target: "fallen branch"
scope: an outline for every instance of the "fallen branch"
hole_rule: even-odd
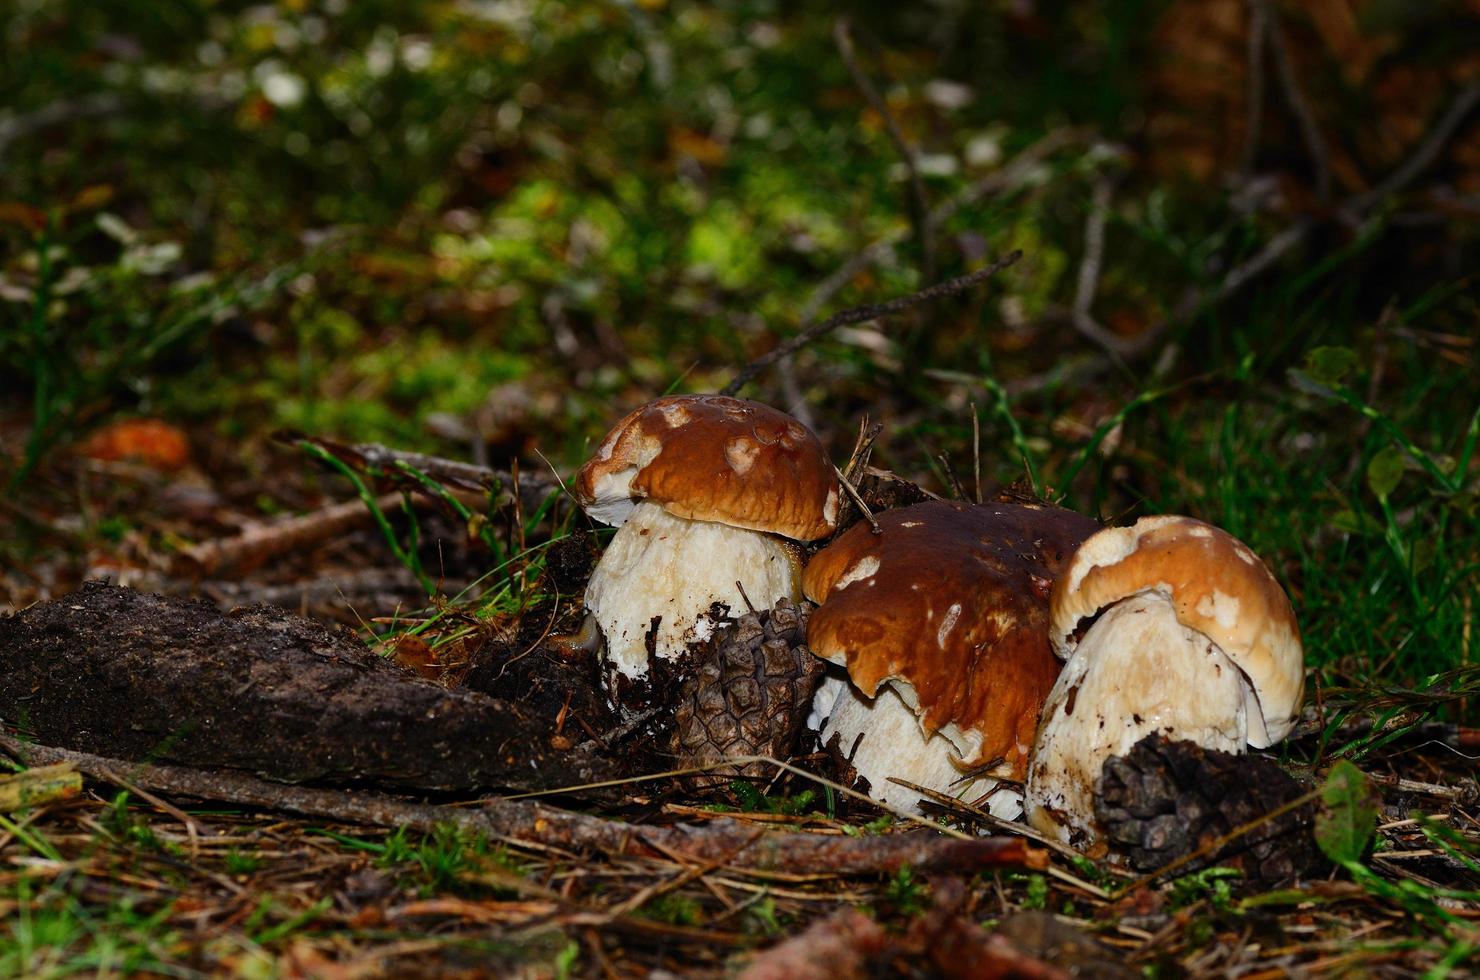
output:
[[[1480,102],[1480,81],[1473,81],[1462,89],[1409,158],[1370,190],[1354,199],[1345,210],[1359,215],[1381,201],[1407,186],[1434,162],[1467,116]]]
[[[1120,337],[1100,324],[1093,315],[1092,308],[1098,287],[1104,252],[1104,240],[1114,182],[1110,176],[1102,175],[1095,183],[1084,233],[1084,252],[1076,281],[1076,290],[1071,313],[1072,322],[1079,332],[1117,358],[1133,352],[1145,342],[1142,337],[1128,339]]]
[[[16,810],[34,808],[53,801],[70,799],[80,794],[82,787],[81,778],[74,767],[66,762],[27,770],[23,772],[0,778],[0,812],[8,813]]]
[[[403,473],[407,466],[449,486],[447,492],[463,503],[480,509],[490,505],[489,494],[497,493],[490,506],[504,506],[512,501],[512,489],[517,482],[510,473],[459,461],[367,443],[347,445],[325,438],[281,431],[275,438],[288,443],[306,442],[357,470],[379,470],[386,476],[402,480],[416,506],[433,506],[436,502],[426,488]],[[206,575],[258,564],[270,558],[309,546],[372,522],[375,514],[361,500],[338,503],[305,515],[251,526],[235,536],[196,544],[182,552],[176,559],[181,574]],[[530,507],[560,486],[554,475],[539,472],[519,474],[517,485],[521,498]],[[383,512],[402,505],[402,490],[377,496],[373,505]]]
[[[991,868],[1046,868],[1048,855],[1015,838],[954,839],[927,832],[909,832],[870,837],[836,836],[779,831],[758,833],[755,824],[723,818],[698,826],[653,827],[600,818],[525,801],[492,800],[474,808],[415,803],[375,793],[332,790],[276,783],[240,773],[136,763],[25,742],[5,732],[0,735],[0,749],[28,765],[69,763],[85,774],[107,781],[113,773],[125,774],[132,784],[156,792],[295,813],[302,816],[380,827],[406,827],[425,832],[447,823],[507,840],[578,850],[597,850],[613,856],[723,863],[739,869],[805,874],[888,874],[907,866],[920,870],[968,873]]]
[[[187,548],[178,555],[176,562],[182,572],[201,575],[216,574],[232,569],[254,566],[272,557],[301,549],[371,523],[373,514],[359,499],[336,504],[302,515],[274,522],[251,525],[235,536],[202,542]],[[400,506],[402,495],[396,492],[380,496],[374,503],[383,510]]]
[[[416,452],[401,450],[376,443],[344,444],[328,438],[285,431],[274,434],[277,440],[291,445],[306,442],[358,470],[378,471],[377,475],[405,479],[409,469],[444,484],[465,503],[488,504],[488,494],[497,494],[491,505],[500,507],[512,501],[511,489],[517,486],[523,504],[531,505],[562,486],[554,472],[541,471],[512,473],[475,464]],[[420,490],[420,483],[407,480],[407,487]]]
[[[878,304],[865,305],[844,310],[803,330],[745,366],[719,393],[733,396],[746,384],[766,368],[841,326],[865,322],[894,314],[968,290],[1015,263],[1023,256],[1020,250],[1014,251],[981,269],[926,288],[915,293]]]
[[[512,486],[512,477],[510,473],[468,463],[425,454],[400,450],[374,443],[359,443],[349,447],[344,447],[324,439],[314,439],[316,444],[345,458],[344,449],[358,457],[362,466],[376,468],[391,472],[403,465],[410,466],[436,479],[475,490],[488,490]],[[530,484],[548,490],[557,487],[554,478],[540,475],[521,474],[521,485]]]

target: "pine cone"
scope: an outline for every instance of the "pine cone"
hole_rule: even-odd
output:
[[[774,610],[746,614],[721,627],[696,651],[695,667],[680,688],[671,746],[682,765],[700,765],[743,755],[768,755],[782,759],[790,753],[807,715],[811,699],[825,666],[805,645],[807,611],[782,598]],[[753,763],[694,776],[692,783],[698,790],[721,787],[737,776],[768,777],[774,767]]]
[[[1095,814],[1109,841],[1118,846],[1137,870],[1153,871],[1301,796],[1305,789],[1270,759],[1206,749],[1190,741],[1169,741],[1156,733],[1138,742],[1127,755],[1106,759],[1096,789]],[[1307,805],[1267,822],[1188,866],[1192,869],[1218,864],[1240,868],[1248,880],[1277,881],[1299,876],[1320,861],[1311,833],[1313,806]]]

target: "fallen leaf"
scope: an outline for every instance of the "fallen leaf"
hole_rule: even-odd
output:
[[[161,420],[145,418],[116,422],[96,432],[82,444],[78,452],[84,457],[106,461],[130,461],[161,471],[174,471],[182,468],[189,462],[190,450],[188,439],[181,429]]]
[[[1380,802],[1365,775],[1351,762],[1342,759],[1329,771],[1321,792],[1322,806],[1315,819],[1315,837],[1321,850],[1333,863],[1344,864],[1360,861],[1373,835]]]

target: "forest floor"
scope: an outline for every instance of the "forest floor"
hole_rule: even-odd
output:
[[[29,717],[23,691],[0,720],[16,779],[0,782],[0,976],[723,976],[1093,976],[1474,975],[1480,951],[1480,667],[1474,633],[1480,582],[1480,299],[1475,292],[1480,132],[1474,17],[1459,4],[1243,3],[1145,3],[855,4],[852,19],[760,1],[179,3],[143,19],[125,6],[66,0],[0,9],[0,484],[0,633],[86,603],[97,581],[187,600],[179,645],[301,614],[282,636],[387,661],[370,672],[494,696],[551,721],[543,759],[597,748],[631,767],[612,786],[544,786],[536,804],[472,791],[410,791],[391,744],[370,746],[383,781],[293,786],[237,771],[182,772],[173,750],[89,738],[139,704],[79,699],[61,721]],[[560,489],[614,420],[655,395],[721,390],[755,359],[783,351],[739,387],[807,422],[839,464],[874,422],[873,464],[943,497],[1035,496],[1117,525],[1148,514],[1186,513],[1223,527],[1253,548],[1292,597],[1305,642],[1307,704],[1299,727],[1248,780],[1292,779],[1299,874],[1271,880],[1238,854],[1141,870],[1052,848],[955,804],[930,813],[927,829],[831,786],[817,757],[703,796],[666,764],[661,744],[615,743],[588,664],[554,653],[548,637],[577,626],[586,577],[606,535]],[[1012,837],[1001,868],[951,866],[951,848],[987,833]],[[826,319],[969,274],[981,280],[928,304]],[[701,858],[671,847],[681,825],[745,843]],[[284,735],[243,714],[234,745],[278,751]],[[1209,804],[1248,817],[1247,842],[1283,817],[1246,813],[1252,793]],[[164,615],[97,642],[108,650],[176,621]],[[26,648],[26,677],[42,685],[56,650]]]

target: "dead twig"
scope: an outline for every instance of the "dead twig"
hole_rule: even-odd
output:
[[[910,191],[908,213],[920,250],[920,269],[922,281],[931,283],[935,278],[935,270],[932,228],[929,221],[929,210],[923,180],[918,169],[914,151],[906,142],[898,124],[886,101],[858,62],[853,43],[852,26],[847,17],[840,17],[834,24],[834,40],[843,61],[855,84],[873,109],[882,118],[886,132],[901,158],[906,169]]]
[[[275,433],[275,440],[292,445],[305,441],[358,470],[379,470],[389,478],[406,477],[409,469],[448,486],[450,492],[465,504],[483,506],[490,503],[488,495],[499,492],[490,505],[499,506],[513,502],[513,495],[518,493],[521,503],[542,498],[557,489],[563,489],[563,484],[552,466],[549,473],[511,472],[426,454],[401,450],[376,443],[360,443],[348,445],[323,437],[309,436],[290,431]],[[409,484],[412,489],[422,490],[418,480]]]
[[[834,466],[835,472],[843,488],[850,499],[870,525],[874,534],[881,534],[881,528],[868,506],[856,489],[840,469]]]
[[[917,306],[961,293],[985,281],[1003,269],[1017,262],[1022,256],[1020,249],[1014,251],[981,269],[931,286],[912,294],[877,304],[864,305],[844,310],[821,322],[813,324],[748,364],[721,390],[720,394],[733,396],[751,380],[768,367],[840,327],[864,322],[899,313]]]
[[[1103,262],[1105,233],[1114,181],[1107,175],[1102,175],[1095,182],[1084,232],[1084,254],[1079,267],[1071,316],[1075,328],[1084,336],[1100,346],[1113,357],[1118,358],[1134,352],[1149,341],[1139,337],[1131,339],[1122,338],[1100,324],[1093,315],[1092,308],[1097,291]],[[1145,333],[1154,338],[1152,330]]]
[[[736,868],[794,873],[891,874],[908,865],[920,871],[942,870],[965,873],[990,868],[1019,867],[1041,869],[1047,866],[1047,855],[1016,838],[979,838],[964,840],[927,833],[899,833],[866,838],[776,831],[757,834],[756,825],[721,818],[702,826],[647,826],[571,812],[533,802],[496,800],[475,808],[415,803],[375,793],[323,789],[274,783],[238,772],[135,763],[25,742],[7,733],[0,735],[0,749],[29,766],[69,762],[85,774],[107,781],[112,773],[126,773],[131,784],[154,791],[379,827],[405,827],[426,832],[448,823],[507,840],[576,849],[593,849],[615,856],[670,858],[675,855],[696,865],[721,860]]]
[[[229,608],[259,603],[294,608],[305,602],[319,602],[347,596],[384,592],[394,593],[419,592],[419,584],[414,575],[399,566],[382,569],[372,569],[340,575],[329,573],[325,578],[282,585],[269,585],[212,580],[203,581],[189,586],[211,597],[220,607]],[[446,594],[459,594],[471,584],[461,580],[443,580],[440,585]]]
[[[866,414],[860,419],[858,436],[848,462],[841,472],[847,480],[855,480],[860,470],[865,469],[868,465],[874,443],[883,430],[883,425],[879,423],[872,423]]]
[[[118,114],[125,107],[125,101],[115,93],[101,92],[53,102],[32,112],[11,117],[0,122],[0,160],[2,160],[11,143],[42,129],[85,119]]]
[[[949,453],[942,452],[935,455],[935,458],[941,467],[947,483],[955,498],[962,501],[970,499],[968,492],[956,473],[950,459]]]
[[[1371,189],[1352,200],[1343,210],[1358,216],[1390,196],[1406,187],[1434,162],[1465,119],[1480,101],[1480,81],[1473,81],[1462,89],[1407,160]]]
[[[1256,164],[1261,135],[1264,106],[1264,58],[1268,33],[1269,10],[1267,0],[1248,0],[1249,22],[1247,61],[1247,106],[1244,151],[1242,155],[1241,170],[1245,178],[1252,175]]]
[[[236,536],[198,543],[184,550],[177,558],[177,563],[186,572],[209,574],[256,563],[332,538],[371,522],[372,514],[360,499],[332,505],[307,514],[275,522],[251,525]],[[399,491],[382,495],[374,503],[383,510],[397,507],[403,499]]]
[[[1316,119],[1298,78],[1288,44],[1277,17],[1271,13],[1265,20],[1269,43],[1273,51],[1276,74],[1287,102],[1296,119],[1302,137],[1315,169],[1316,191],[1318,201],[1323,204],[1330,199],[1331,181],[1329,156]]]

